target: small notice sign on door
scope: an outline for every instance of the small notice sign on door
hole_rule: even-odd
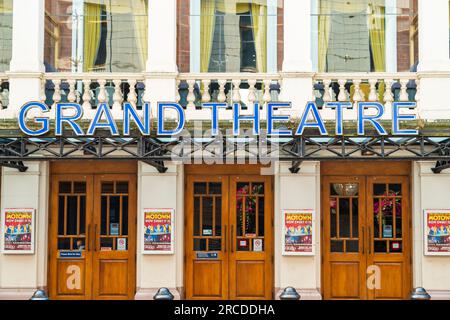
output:
[[[263,239],[254,239],[253,242],[253,251],[256,252],[262,252],[263,250]]]

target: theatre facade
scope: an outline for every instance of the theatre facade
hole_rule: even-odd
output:
[[[360,1],[320,0],[182,0],[147,1],[143,0],[0,0],[0,158],[1,176],[0,299],[29,299],[38,288],[44,290],[50,299],[124,299],[153,300],[159,288],[168,288],[176,299],[279,299],[286,287],[294,287],[302,300],[361,299],[409,299],[416,288],[424,288],[433,299],[450,299],[450,98],[445,94],[450,83],[449,26],[449,0],[375,0]]]

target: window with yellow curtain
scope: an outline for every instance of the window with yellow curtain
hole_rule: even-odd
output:
[[[267,68],[267,15],[268,13],[266,0],[201,0],[200,27],[200,72],[266,72]]]
[[[3,72],[9,69],[12,51],[11,52],[12,40],[12,4],[13,0],[0,0],[0,72]]]
[[[147,39],[148,31],[148,0],[57,0],[55,1],[46,1],[45,65],[48,72],[57,71],[86,72],[140,72],[144,70],[148,54],[148,43]]]
[[[318,33],[317,34],[317,68],[319,72],[374,72],[397,71],[408,71],[415,62],[410,60],[411,4],[409,0],[388,1],[384,0],[316,0]]]

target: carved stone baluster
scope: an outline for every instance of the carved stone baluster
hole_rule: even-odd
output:
[[[348,97],[346,87],[345,89],[346,80],[342,79],[339,79],[338,82],[339,86],[339,90],[338,101],[347,101]]]
[[[322,98],[324,102],[331,102],[332,100],[332,98],[330,92],[331,79],[325,79],[324,81],[323,79],[324,91],[323,98]]]
[[[363,98],[360,87],[361,81],[361,80],[357,79],[359,80],[354,80],[354,89],[353,100],[356,107],[358,103],[359,102],[364,100],[364,96]]]
[[[129,85],[129,92],[127,98],[127,102],[131,104],[135,109],[138,101],[138,97],[136,93],[136,88],[137,80],[133,79],[132,79],[128,81]]]
[[[54,79],[52,81],[54,85],[54,92],[53,97],[54,105],[55,105],[61,101],[61,90],[60,88],[61,84],[61,80],[59,79]]]
[[[370,91],[368,99],[370,102],[374,102],[378,101],[377,88],[376,90],[377,79],[369,79]]]
[[[219,87],[218,102],[222,103],[226,101],[227,98],[225,92],[225,87],[227,83],[227,80],[223,79],[219,79],[221,80],[218,80]]]
[[[91,81],[87,79],[82,80],[83,83],[84,91],[82,96],[83,102],[82,106],[85,112],[92,108],[91,103],[92,96],[91,94],[90,87]]]
[[[68,80],[69,88],[69,93],[67,97],[68,101],[72,103],[76,102],[76,94],[75,90],[76,80],[74,79],[70,79]]]
[[[249,89],[248,100],[250,105],[251,105],[257,101],[256,91],[256,87],[257,80],[255,79],[249,79],[248,81],[249,87],[250,85]]]
[[[108,101],[108,97],[107,92],[105,87],[106,83],[106,80],[104,79],[100,79],[102,80],[98,80],[99,86],[99,93],[97,99],[99,104],[102,103],[107,103]]]
[[[177,79],[176,81],[175,96],[175,102],[179,103],[181,99],[180,92],[180,88],[181,80]]]
[[[391,79],[386,79],[385,82],[385,91],[384,96],[385,108],[387,111],[389,113],[391,109],[392,103],[394,101],[394,97],[392,93],[392,88],[393,80]]]
[[[212,80],[207,79],[203,79],[205,80],[202,80],[203,89],[202,96],[202,102],[207,103],[211,101],[211,96],[209,92],[211,81]]]
[[[409,101],[409,98],[407,90],[407,85],[409,81],[408,79],[400,79],[401,88],[399,100],[403,102],[405,102]]]
[[[45,103],[46,99],[47,101],[46,92],[46,79],[44,78],[41,79],[40,97],[40,102]]]
[[[233,91],[232,102],[235,103],[240,103],[241,101],[241,95],[240,90],[241,80],[234,80],[232,81],[233,85]]]
[[[187,79],[188,87],[188,91],[187,100],[188,102],[187,107],[190,108],[195,108],[195,102],[196,96],[195,98],[194,88],[196,81],[192,79],[188,80]]]
[[[116,80],[113,80],[114,87],[113,102],[112,111],[115,117],[119,117],[123,116],[122,109],[122,104],[124,100],[123,98],[123,94],[121,88],[122,80],[118,79],[114,79]],[[130,86],[130,94],[131,94],[132,89]],[[129,98],[130,95],[127,97]]]
[[[263,81],[264,87],[263,102],[266,104],[270,102],[271,102],[272,98],[270,92],[270,86],[272,81],[269,79],[267,79]]]

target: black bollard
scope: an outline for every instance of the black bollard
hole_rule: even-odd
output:
[[[49,299],[47,295],[44,290],[36,290],[33,295],[30,299],[31,300],[49,300]]]
[[[300,300],[300,296],[294,287],[286,287],[280,296],[280,299],[283,300]]]
[[[173,295],[168,288],[160,288],[154,296],[154,300],[174,300],[174,296]]]
[[[431,297],[424,288],[420,287],[414,289],[413,290],[410,296],[411,300],[430,300],[431,298]]]

